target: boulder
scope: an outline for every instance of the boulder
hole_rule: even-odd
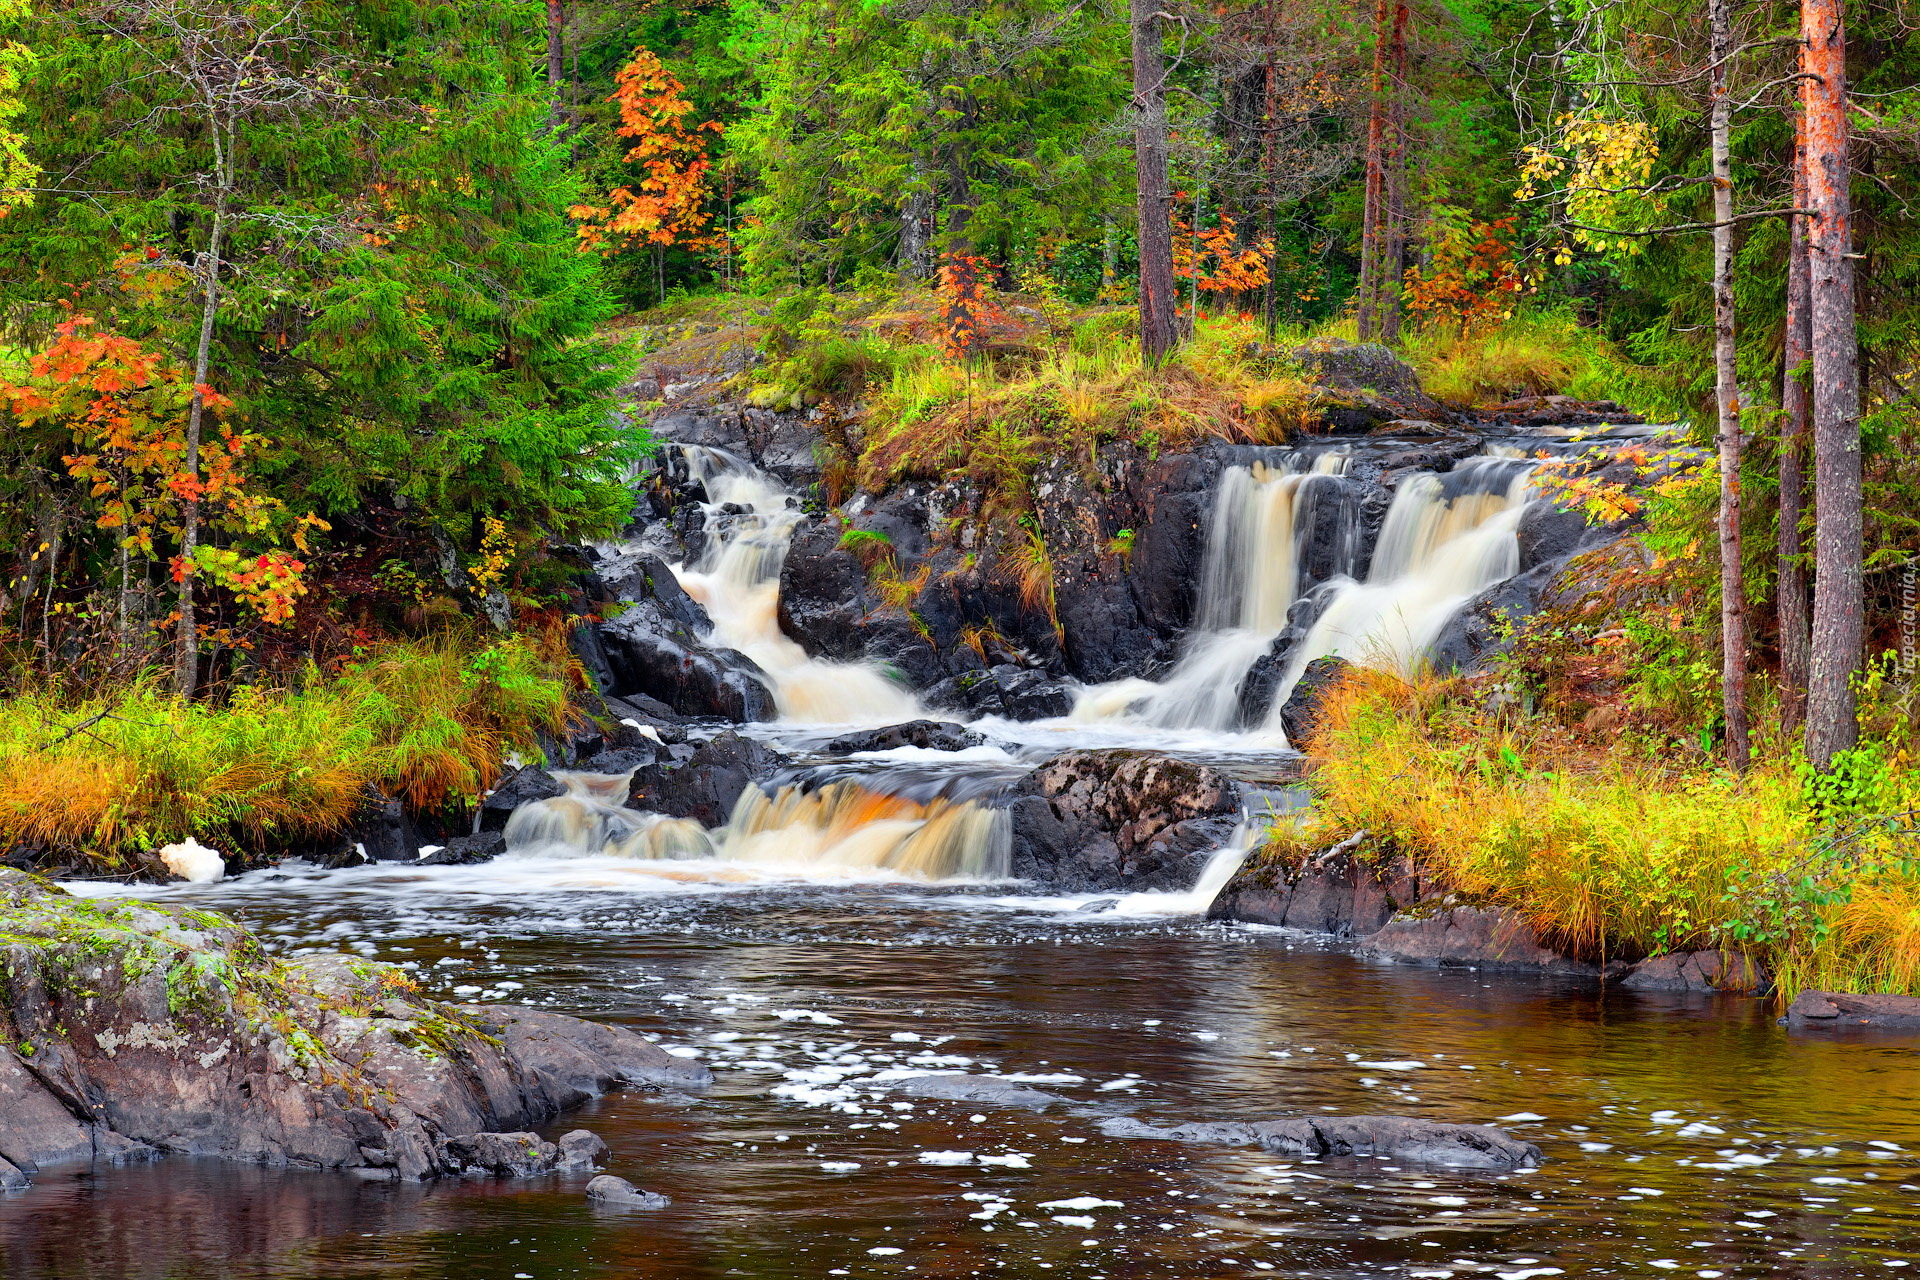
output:
[[[1620,983],[1623,988],[1645,991],[1762,993],[1771,986],[1771,981],[1765,969],[1745,955],[1722,950],[1669,953],[1642,961],[1632,966]]]
[[[1378,864],[1355,857],[1348,849],[1335,846],[1294,869],[1270,863],[1251,863],[1241,869],[1219,894],[1207,913],[1209,919],[1281,926],[1344,937],[1363,938],[1376,933],[1398,913],[1425,900],[1433,891],[1410,860],[1401,855]]]
[[[1920,1033],[1920,998],[1899,995],[1842,993],[1809,990],[1801,992],[1790,1005],[1783,1021],[1791,1028],[1802,1029],[1825,1027],[1842,1028],[1869,1028]]]
[[[590,1130],[578,1129],[564,1134],[557,1142],[559,1156],[557,1166],[560,1170],[571,1172],[591,1170],[604,1164],[610,1153],[607,1144]]]
[[[1405,1163],[1488,1170],[1526,1169],[1538,1166],[1543,1158],[1539,1148],[1491,1126],[1450,1124],[1405,1117],[1367,1115],[1344,1117],[1308,1117],[1252,1122],[1199,1122],[1159,1128],[1129,1117],[1113,1117],[1099,1124],[1107,1136],[1241,1146],[1257,1146],[1266,1151],[1296,1157],[1317,1158],[1365,1156]]]
[[[655,763],[636,770],[630,779],[627,807],[697,821],[710,828],[725,824],[744,789],[770,776],[783,759],[763,743],[727,730],[690,751],[683,747],[674,748]]]
[[[612,1208],[654,1210],[665,1208],[671,1203],[669,1198],[661,1194],[642,1190],[627,1180],[613,1175],[600,1174],[588,1182],[585,1193],[588,1199],[597,1205]]]
[[[1306,741],[1316,724],[1321,704],[1329,690],[1343,678],[1352,665],[1344,659],[1330,656],[1313,659],[1307,664],[1280,710],[1279,718],[1288,742],[1297,746]]]
[[[1457,906],[1426,909],[1398,916],[1373,933],[1362,953],[1398,962],[1443,967],[1466,967],[1565,976],[1613,978],[1625,973],[1627,966],[1618,960],[1596,963],[1568,957],[1543,945],[1529,924],[1520,915],[1503,908]]]
[[[487,862],[506,852],[506,841],[502,831],[483,831],[475,834],[449,837],[443,845],[425,856],[416,856],[418,865],[472,865]]]
[[[942,751],[959,751],[983,745],[986,741],[983,735],[956,723],[927,720],[918,720],[896,725],[844,735],[834,739],[821,748],[823,754],[841,755],[863,752],[895,750],[908,747]]]
[[[1322,391],[1323,418],[1335,430],[1367,431],[1390,421],[1414,419],[1430,422],[1447,417],[1446,410],[1426,393],[1415,370],[1385,346],[1377,343],[1353,343],[1333,338],[1317,339],[1292,350],[1291,357]]]
[[[503,832],[511,813],[523,805],[537,801],[555,798],[566,794],[566,788],[545,770],[537,766],[527,765],[503,776],[483,800],[481,806],[481,831],[486,832]]]
[[[1018,877],[1043,881],[1069,891],[1184,889],[1194,883],[1207,855],[1225,843],[1239,810],[1238,788],[1229,778],[1213,769],[1173,757],[1129,750],[1091,750],[1065,753],[1029,773],[1011,788],[1012,871]]]
[[[711,1076],[622,1029],[511,1006],[449,1006],[420,998],[407,974],[393,966],[340,955],[277,960],[247,930],[218,914],[186,907],[107,899],[78,900],[36,876],[0,870],[0,1096],[0,1160],[27,1177],[42,1165],[82,1159],[135,1160],[160,1152],[218,1156],[272,1165],[360,1169],[407,1180],[471,1171],[518,1173],[557,1167],[531,1130],[598,1092],[631,1082],[697,1087]]]
[[[1020,722],[1061,717],[1071,713],[1078,686],[1037,669],[1026,669],[1010,664],[1001,664],[984,671],[967,671],[942,681],[927,690],[924,699],[932,706],[964,711],[975,716],[997,716]]]
[[[614,695],[644,694],[668,705],[677,715],[743,722],[775,719],[776,707],[764,673],[749,657],[734,650],[711,646],[702,635],[674,616],[659,599],[648,598],[633,603],[616,618],[600,624],[600,635],[615,677]]]

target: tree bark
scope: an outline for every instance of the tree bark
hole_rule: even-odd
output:
[[[546,0],[546,70],[550,93],[550,125],[556,131],[561,128],[566,114],[562,91],[565,74],[563,40],[565,20],[562,0]]]
[[[222,173],[205,260],[206,269],[202,312],[194,368],[194,387],[188,413],[183,471],[193,485],[198,485],[201,440],[212,340],[220,298],[219,270],[229,208],[231,173]],[[196,695],[198,669],[198,641],[193,562],[198,543],[201,509],[197,494],[183,501],[181,532],[175,667],[175,690],[184,701]],[[230,157],[231,136],[226,146]]]
[[[1139,293],[1141,349],[1145,363],[1151,368],[1163,363],[1176,346],[1176,298],[1172,259],[1171,196],[1168,172],[1168,121],[1165,97],[1163,53],[1157,0],[1129,0],[1131,34],[1140,285]]]
[[[1376,284],[1377,296],[1376,311],[1381,340],[1391,346],[1399,341],[1402,317],[1401,296],[1407,235],[1406,186],[1407,135],[1406,130],[1406,81],[1407,37],[1410,13],[1407,3],[1396,4],[1392,28],[1388,93],[1386,170],[1384,176],[1385,227]]]
[[[1803,98],[1807,139],[1806,169],[1808,185],[1812,434],[1815,476],[1815,565],[1806,751],[1815,769],[1828,770],[1836,754],[1858,744],[1858,727],[1852,678],[1859,665],[1864,637],[1862,466],[1858,421],[1858,360],[1851,261],[1849,125],[1846,117],[1845,32],[1840,0],[1802,0]]]
[[[915,186],[903,204],[901,214],[900,266],[903,272],[913,279],[924,280],[932,276],[932,260],[931,249],[934,200],[928,185],[925,162],[917,154],[913,160]]]
[[[1720,482],[1717,525],[1720,557],[1723,711],[1728,768],[1743,774],[1751,763],[1746,703],[1747,648],[1741,536],[1741,472],[1742,448],[1732,270],[1734,217],[1730,161],[1729,63],[1733,46],[1729,0],[1711,0],[1709,19],[1712,63],[1711,83],[1710,144],[1714,210],[1713,259],[1714,346]]]
[[[1789,246],[1781,402],[1784,420],[1778,451],[1779,508],[1776,604],[1782,679],[1782,734],[1792,736],[1804,723],[1810,660],[1810,601],[1801,532],[1805,503],[1805,469],[1810,410],[1809,387],[1803,367],[1810,357],[1810,291],[1807,218],[1795,215],[1789,222]],[[1803,112],[1796,115],[1794,208],[1807,208],[1805,117]]]
[[[1387,110],[1386,80],[1390,54],[1390,0],[1377,0],[1375,18],[1375,41],[1371,100],[1366,147],[1360,275],[1356,311],[1356,338],[1364,343],[1374,337],[1381,268],[1381,229],[1385,199],[1384,148]]]

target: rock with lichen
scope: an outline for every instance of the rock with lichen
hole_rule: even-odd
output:
[[[589,1098],[626,1084],[692,1088],[711,1079],[704,1067],[675,1058],[630,1031],[512,1005],[446,1005],[422,997],[404,970],[340,954],[285,960],[268,955],[248,930],[215,912],[149,902],[76,898],[37,876],[0,867],[0,1187],[24,1184],[40,1166],[76,1160],[127,1161],[183,1152],[285,1166],[374,1170],[407,1180],[484,1170],[522,1174],[559,1168],[565,1153],[524,1133]]]

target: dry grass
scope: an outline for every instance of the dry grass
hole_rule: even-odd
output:
[[[1809,863],[1819,833],[1792,768],[1780,761],[1763,762],[1741,781],[1708,764],[1680,765],[1618,741],[1608,750],[1550,723],[1482,712],[1469,703],[1459,683],[1357,671],[1331,693],[1307,750],[1322,762],[1313,779],[1318,802],[1299,829],[1281,833],[1264,856],[1293,861],[1364,828],[1377,849],[1405,852],[1463,894],[1513,908],[1554,943],[1588,956],[1647,954],[1676,949],[1748,944],[1776,973],[1783,998],[1806,986],[1920,992],[1920,882],[1906,872],[1893,846],[1867,847],[1859,857]]]
[[[566,715],[565,670],[538,640],[518,638],[483,647],[463,636],[452,635],[385,648],[329,681],[312,672],[305,688],[285,692],[243,686],[225,706],[180,703],[154,675],[106,697],[71,704],[47,695],[27,694],[10,701],[0,722],[0,846],[37,848],[86,857],[109,869],[125,867],[143,852],[190,835],[215,843],[256,848],[336,831],[351,818],[368,786],[378,787],[423,812],[463,803],[492,781],[507,747],[532,748],[535,729],[557,729]]]

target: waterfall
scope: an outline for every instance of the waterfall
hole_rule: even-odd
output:
[[[1328,603],[1304,639],[1294,649],[1268,715],[1268,728],[1278,728],[1279,709],[1309,662],[1322,656],[1337,656],[1362,665],[1410,674],[1431,648],[1450,619],[1473,596],[1518,571],[1517,526],[1526,506],[1535,463],[1525,459],[1491,455],[1467,459],[1448,474],[1418,473],[1401,481],[1384,522],[1365,582],[1349,580],[1334,584]]]
[[[1241,686],[1254,663],[1269,652],[1295,601],[1300,578],[1301,543],[1314,527],[1317,502],[1331,479],[1343,475],[1350,459],[1344,451],[1329,450],[1315,454],[1289,452],[1272,461],[1228,468],[1218,486],[1203,557],[1193,624],[1178,663],[1163,681],[1124,680],[1085,689],[1076,703],[1072,718],[1082,721],[1125,719],[1166,728],[1226,730],[1239,719]],[[1343,550],[1348,570],[1358,551],[1357,525]]]
[[[783,785],[770,794],[755,785],[744,790],[727,824],[708,833],[693,821],[623,808],[631,776],[562,772],[553,775],[568,789],[565,795],[520,806],[511,816],[505,832],[509,854],[524,857],[610,857],[644,862],[699,861],[729,864],[712,878],[737,879],[740,871],[755,871],[770,877],[881,874],[930,880],[998,878],[1009,874],[1010,838],[1006,812],[972,802],[937,798],[923,802],[875,791],[853,781],[832,782],[814,789]]]
[[[766,672],[781,719],[794,722],[841,724],[894,724],[925,715],[913,694],[886,676],[876,664],[815,660],[779,628],[779,578],[793,533],[805,516],[789,491],[776,479],[740,459],[718,450],[681,446],[691,474],[705,485],[709,500],[703,507],[706,544],[696,564],[670,566],[684,590],[704,607],[713,623],[712,642],[745,653]]]

